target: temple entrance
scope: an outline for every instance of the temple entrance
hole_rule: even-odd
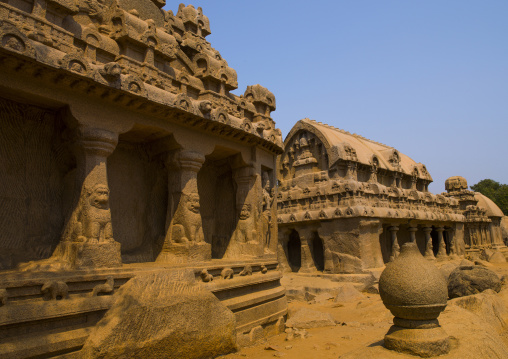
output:
[[[318,271],[324,271],[324,247],[322,239],[319,236],[317,232],[316,231],[313,235],[311,249],[312,256],[314,263],[315,266]]]
[[[292,272],[298,272],[301,267],[301,243],[299,235],[297,231],[293,230],[289,235],[289,239],[287,243],[287,256],[288,262],[291,268]]]

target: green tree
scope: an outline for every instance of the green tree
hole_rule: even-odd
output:
[[[502,211],[506,215],[508,215],[508,185],[500,183],[491,179],[484,179],[474,185],[470,186],[473,191],[481,193],[492,200]]]

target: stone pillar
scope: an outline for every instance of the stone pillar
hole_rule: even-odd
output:
[[[485,228],[484,226],[486,241],[487,245],[490,246],[494,247],[494,243],[492,239],[491,232],[490,227],[491,229],[491,224],[485,224]]]
[[[416,232],[418,231],[418,227],[414,226],[410,226],[409,225],[408,230],[410,233],[410,242],[415,243],[416,243]]]
[[[79,126],[73,135],[73,149],[77,162],[75,187],[72,211],[66,222],[61,241],[55,250],[51,260],[61,261],[72,268],[100,268],[121,266],[121,259],[120,244],[114,240],[109,201],[109,189],[107,175],[107,157],[115,150],[118,140],[118,134],[110,131],[84,126]]]
[[[169,184],[168,219],[169,222],[162,250],[156,261],[161,262],[175,264],[186,263],[194,261],[200,261],[211,259],[211,245],[205,242],[202,226],[202,221],[200,211],[200,201],[197,182],[197,174],[205,160],[204,156],[198,152],[183,150],[174,155],[168,156],[169,169],[176,172],[168,174],[174,179]]]
[[[433,247],[431,235],[432,228],[433,227],[429,226],[428,227],[424,227],[423,229],[425,236],[426,245],[426,249],[424,257],[430,260],[434,260],[435,258],[433,251]]]
[[[448,234],[449,243],[450,249],[450,256],[449,254],[450,259],[458,259],[459,257],[457,252],[458,252],[456,245],[457,245],[455,237],[455,230],[452,228],[447,228],[446,231]]]
[[[397,232],[400,228],[396,226],[392,226],[388,228],[390,232],[391,238],[391,253],[389,261],[392,262],[397,258],[400,253],[400,249],[399,244],[397,238]]]
[[[314,262],[309,246],[312,236],[312,231],[308,229],[303,230],[299,231],[301,244],[301,267],[299,271],[301,273],[312,273],[317,271]]]
[[[448,257],[446,251],[446,246],[443,235],[444,227],[437,227],[436,230],[438,237],[438,241],[439,245],[438,252],[436,258],[439,259],[447,259]]]
[[[225,253],[224,258],[232,259],[236,259],[244,257],[258,257],[263,256],[264,251],[264,247],[257,229],[257,225],[260,217],[259,207],[253,199],[255,195],[255,189],[254,185],[257,177],[254,167],[246,166],[236,169],[233,175],[235,181],[237,185],[236,198],[236,208],[238,216],[237,226],[232,236],[232,238]]]

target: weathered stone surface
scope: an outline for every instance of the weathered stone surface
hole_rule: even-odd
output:
[[[448,280],[448,295],[450,299],[476,294],[489,289],[499,292],[501,288],[501,281],[496,273],[482,266],[473,266],[471,267],[459,267],[452,272]]]
[[[486,289],[486,290],[478,294],[471,295],[453,299],[448,302],[448,306],[457,306],[465,309],[477,315],[482,318],[492,326],[494,327],[496,331],[500,333],[508,327],[508,308],[507,303],[503,302],[503,300],[493,289]]]
[[[486,261],[479,259],[478,259],[474,261],[474,264],[478,266],[487,267],[487,268],[489,267],[493,267],[493,264],[490,263]]]
[[[360,258],[350,255],[342,253],[334,252],[332,250],[332,258],[334,267],[333,272],[336,273],[344,273],[348,274],[353,273],[362,273],[362,262]]]
[[[482,250],[480,254],[480,258],[481,260],[490,261],[491,256],[496,252],[491,249],[487,248],[486,248]]]
[[[228,309],[210,292],[195,284],[193,272],[165,272],[136,276],[118,290],[116,302],[103,318],[92,330],[82,350],[82,358],[124,358],[128,357],[151,358],[206,358],[228,353],[235,350],[236,344],[235,318],[233,313]]]
[[[334,320],[330,314],[325,313],[307,308],[301,308],[291,315],[290,316],[286,323],[286,327],[291,328],[305,329],[314,328],[324,327],[329,326],[335,326],[336,324]]]
[[[496,251],[490,256],[489,261],[491,263],[506,263],[507,261],[505,256],[500,251]]]
[[[469,260],[465,259],[463,259],[460,263],[459,267],[460,266],[474,266],[475,264],[475,263]]]
[[[334,299],[334,302],[350,302],[357,301],[363,299],[365,299],[365,296],[359,291],[356,288],[353,284],[349,283],[345,283],[345,284],[339,287],[338,292]]]
[[[436,265],[440,270],[445,278],[447,280],[450,275],[459,265],[460,264],[455,261],[447,261],[443,262],[437,262]]]

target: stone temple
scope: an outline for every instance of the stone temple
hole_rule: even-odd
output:
[[[0,358],[212,358],[284,332],[288,311],[287,291],[281,284],[282,275],[291,272],[314,275],[330,274],[334,276],[379,274],[386,264],[397,260],[401,247],[424,255],[432,263],[465,256],[478,257],[487,249],[505,253],[501,227],[502,211],[486,197],[468,190],[465,178],[452,176],[446,183],[447,193],[435,195],[427,191],[432,178],[424,165],[388,146],[309,119],[298,121],[284,141],[271,116],[276,107],[275,95],[260,85],[249,85],[241,97],[230,92],[237,89],[237,74],[205,38],[211,33],[209,20],[201,8],[181,4],[175,12],[163,10],[165,0],[1,0],[0,5]],[[404,312],[398,320],[407,320]]]
[[[452,177],[446,181],[447,193],[435,195],[427,191],[432,178],[424,165],[415,161],[391,147],[313,120],[303,119],[293,127],[284,142],[284,152],[279,158],[278,166],[279,186],[277,201],[279,240],[279,260],[284,271],[304,273],[322,272],[340,274],[362,274],[373,268],[383,267],[385,263],[392,261],[398,256],[401,245],[406,242],[416,242],[421,253],[429,259],[462,256],[471,252],[479,253],[482,247],[494,247],[506,249],[503,243],[500,225],[502,213],[492,201],[483,195],[467,190],[467,181],[461,177]]]
[[[8,0],[0,3],[0,295],[0,358],[98,357],[112,352],[129,352],[148,358],[136,341],[146,335],[151,344],[144,346],[153,353],[180,345],[176,358],[198,351],[195,343],[203,342],[201,357],[228,352],[238,345],[280,331],[287,311],[285,292],[278,281],[276,209],[274,205],[276,156],[283,151],[281,135],[270,115],[276,106],[274,94],[259,85],[249,86],[241,97],[229,93],[237,87],[237,74],[205,38],[210,34],[210,22],[201,9],[181,4],[176,12],[161,10],[166,2],[158,0]],[[154,338],[167,327],[181,328],[181,337]],[[154,309],[151,313],[129,312],[129,301]],[[149,323],[130,339],[129,321]],[[206,325],[199,326],[208,313],[227,313],[210,317]]]

